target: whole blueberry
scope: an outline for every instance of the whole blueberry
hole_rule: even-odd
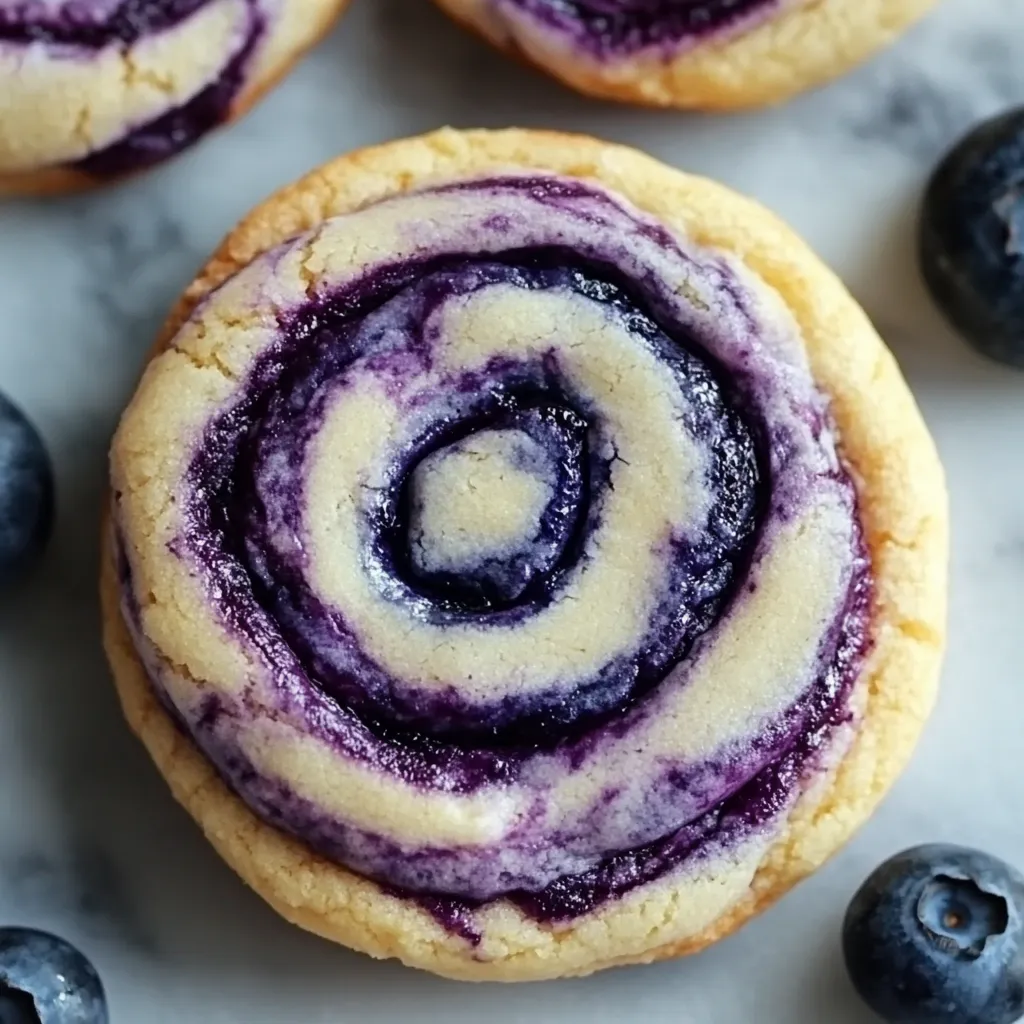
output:
[[[48,933],[22,928],[2,928],[0,932],[0,1024],[108,1024],[105,994],[99,976],[85,956],[67,942]]]
[[[23,572],[43,550],[49,538],[53,524],[54,490],[51,462],[39,434],[26,417],[10,400],[0,394],[0,586],[6,585]]]
[[[963,336],[980,351],[995,359],[1024,369],[1024,107],[984,122],[956,145],[939,166],[928,186],[921,215],[919,240],[922,274],[937,304]]]
[[[935,844],[909,849],[882,864],[859,889],[848,908],[843,927],[843,949],[849,975],[860,995],[876,1013],[891,1024],[1010,1024],[1024,1015],[1024,876],[995,857],[968,848]]]

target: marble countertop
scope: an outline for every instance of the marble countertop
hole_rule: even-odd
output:
[[[254,115],[157,173],[104,193],[66,200],[0,206],[0,385],[29,411],[46,435],[59,472],[60,524],[46,563],[28,586],[0,600],[0,922],[55,929],[94,958],[109,989],[113,1024],[387,1022],[649,1021],[694,1024],[870,1024],[843,974],[837,935],[847,898],[876,862],[906,845],[933,839],[973,843],[1024,865],[1024,817],[1020,812],[1020,723],[1024,710],[1024,483],[1018,446],[1024,444],[1024,375],[983,362],[952,335],[932,308],[916,273],[913,222],[923,182],[942,150],[973,120],[1024,99],[1024,0],[944,0],[936,14],[882,58],[830,88],[768,113],[720,118],[639,112],[580,99],[494,53],[448,24],[425,0],[359,0],[335,33]],[[669,163],[711,175],[758,197],[788,219],[842,275],[894,348],[937,436],[949,473],[954,521],[950,647],[940,705],[911,767],[872,822],[828,867],[748,928],[697,959],[606,973],[590,980],[510,988],[460,986],[352,955],[285,925],[235,879],[179,808],[122,722],[100,650],[95,590],[98,523],[107,441],[156,328],[174,297],[231,224],[266,193],[334,154],[364,144],[442,125],[521,125],[581,130],[640,146]]]

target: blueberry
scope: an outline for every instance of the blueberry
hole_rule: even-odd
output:
[[[98,974],[85,956],[67,942],[48,933],[22,928],[2,928],[0,932],[0,1024],[108,1024],[105,995]]]
[[[848,971],[857,991],[873,1010],[891,1024],[1012,1024],[1024,1013],[1024,876],[995,857],[968,848],[935,844],[906,850],[881,865],[858,890],[847,911],[843,928],[843,949]]]
[[[0,393],[0,586],[7,584],[23,572],[42,551],[52,530],[54,498],[53,474],[49,456],[38,433],[22,412]]]
[[[937,169],[927,189],[920,221],[920,257],[923,276],[937,304],[963,336],[981,352],[999,361],[1024,368],[1024,108],[1019,108],[981,124],[953,148]]]

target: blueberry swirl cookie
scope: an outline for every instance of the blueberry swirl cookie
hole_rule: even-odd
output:
[[[894,39],[935,4],[936,0],[435,0],[451,16],[508,52],[516,54],[584,93],[646,105],[704,109],[748,108],[779,102],[843,74]]]
[[[150,166],[179,152],[218,125],[244,112],[326,30],[348,0],[0,0],[0,194],[37,194],[81,188]]]
[[[351,947],[457,978],[515,980],[570,975],[693,951],[728,933],[820,864],[869,813],[904,763],[933,701],[944,631],[946,500],[938,457],[895,363],[851,298],[797,238],[756,204],[624,148],[555,133],[445,131],[343,157],[266,202],[236,229],[184,297],[121,423],[112,448],[112,509],[103,587],[107,646],[126,713],[178,797],[229,863],[286,918]]]

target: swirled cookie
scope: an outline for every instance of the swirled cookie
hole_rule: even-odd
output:
[[[127,715],[178,796],[231,865],[286,918],[355,948],[458,978],[524,979],[561,976],[692,951],[726,934],[817,866],[863,821],[904,763],[933,701],[944,628],[946,501],[938,457],[894,362],[852,299],[801,242],[756,204],[624,148],[556,134],[444,132],[343,157],[262,205],[229,238],[184,298],[122,421],[112,448],[112,509],[104,587],[107,646]]]
[[[38,194],[83,188],[152,165],[181,151],[212,129],[248,109],[326,30],[348,0],[44,0],[0,0],[0,193]]]
[[[503,50],[519,55],[583,93],[646,105],[704,109],[744,108],[776,103],[839,76],[885,46],[934,5],[937,0],[436,0],[454,19],[478,32]]]

